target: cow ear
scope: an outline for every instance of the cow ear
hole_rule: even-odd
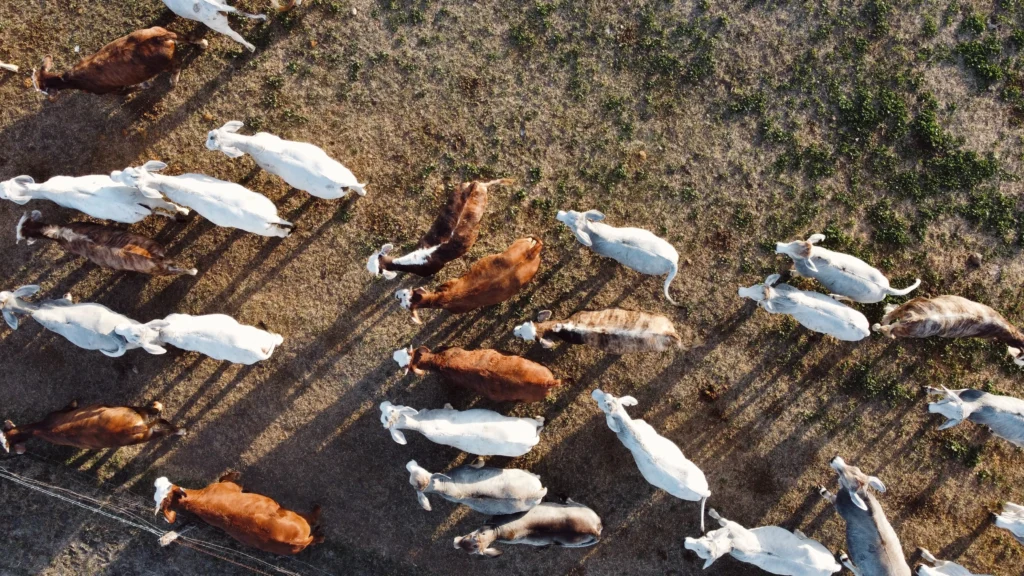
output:
[[[20,287],[13,292],[13,296],[21,298],[33,295],[40,291],[40,287],[37,285],[26,285]]]
[[[772,274],[765,279],[764,284],[766,287],[771,286],[775,284],[780,280],[781,276],[778,274]]]
[[[592,247],[593,243],[589,234],[581,229],[577,228],[573,230],[575,235],[580,243],[587,247]]]
[[[539,341],[542,346],[546,349],[549,349],[554,347],[555,346],[555,342],[549,339],[545,338],[540,338]]]
[[[882,481],[878,478],[874,476],[870,476],[868,480],[868,485],[880,492],[884,493],[887,491],[886,487]]]
[[[549,310],[541,310],[537,315],[536,320],[539,322],[543,322],[549,320],[552,316],[552,312]]]
[[[481,554],[482,554],[492,558],[499,556],[503,553],[499,550],[494,548],[487,548],[483,550],[482,549]]]
[[[605,218],[604,214],[597,210],[590,210],[584,213],[584,217],[589,221],[594,222],[598,222],[604,220]]]
[[[19,326],[19,321],[16,315],[7,309],[3,309],[2,314],[5,321],[12,330],[17,330]]]
[[[855,505],[865,511],[868,511],[868,506],[857,492],[850,492],[851,499]]]
[[[423,492],[417,490],[417,498],[419,503],[424,510],[428,511],[432,510],[430,503],[427,497]]]
[[[617,434],[621,432],[621,430],[614,418],[610,414],[606,414],[606,422],[608,426],[613,432]]]
[[[161,355],[166,353],[168,351],[166,349],[160,346],[150,343],[142,343],[142,348],[147,352],[154,355]]]
[[[167,164],[159,161],[152,160],[145,163],[142,168],[148,172],[158,172],[163,170],[167,168]]]
[[[407,441],[402,431],[395,429],[390,429],[391,436],[395,442],[401,445],[407,444]]]
[[[956,419],[949,419],[938,428],[939,431],[949,429],[955,427],[960,424],[962,420]]]
[[[226,132],[233,133],[237,132],[244,127],[244,122],[240,121],[229,121],[223,126],[222,126],[221,130]]]
[[[622,406],[635,406],[639,403],[634,397],[630,396],[624,396],[619,398],[619,401]]]

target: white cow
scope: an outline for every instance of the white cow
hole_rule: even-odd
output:
[[[944,395],[940,401],[928,403],[928,412],[941,414],[948,419],[938,429],[943,430],[957,426],[965,419],[990,428],[994,434],[1020,447],[1024,447],[1024,400],[1008,396],[993,394],[973,389],[950,390],[944,387],[940,390],[926,386],[927,393]]]
[[[813,331],[828,334],[840,340],[853,341],[861,340],[870,334],[870,327],[867,319],[862,313],[822,294],[801,290],[785,284],[775,286],[780,277],[777,273],[768,276],[763,284],[739,288],[739,296],[749,298],[757,302],[758,306],[771,313],[789,314],[802,325]]]
[[[160,354],[162,349],[144,344],[131,344],[114,331],[117,326],[139,325],[139,323],[102,305],[94,303],[84,303],[74,304],[69,293],[61,299],[30,302],[23,299],[38,292],[40,286],[26,285],[12,292],[0,291],[0,310],[7,324],[13,329],[19,329],[19,316],[30,316],[45,328],[62,336],[77,346],[89,350],[98,350],[109,357],[121,357],[127,350],[141,347],[153,354]]]
[[[934,567],[923,564],[919,565],[916,572],[917,576],[990,576],[988,575],[975,575],[963,566],[952,562],[938,559],[927,550],[922,548],[921,553],[922,559],[934,565]]]
[[[1024,544],[1024,506],[1008,502],[1005,502],[1002,513],[996,516],[995,523],[997,527],[1010,531],[1019,543]]]
[[[177,176],[167,176],[153,173],[166,169],[166,164],[156,161],[150,161],[140,168],[130,167],[122,171],[116,171],[111,174],[112,179],[123,184],[137,188],[141,193],[151,197],[165,195],[172,200],[191,208],[218,226],[236,228],[264,236],[287,237],[293,224],[280,218],[276,207],[271,200],[240,185],[199,174],[185,174]]]
[[[57,176],[37,185],[32,177],[23,175],[0,183],[0,198],[22,205],[33,199],[45,199],[67,208],[75,209],[95,218],[133,224],[154,213],[172,218],[177,214],[187,215],[189,210],[166,201],[162,196],[149,197],[133,187],[119,184],[106,175],[92,175],[80,177]]]
[[[906,289],[894,289],[890,287],[889,281],[882,272],[856,257],[814,246],[826,238],[824,234],[814,234],[805,241],[795,241],[787,243],[777,242],[776,253],[789,255],[794,262],[797,274],[816,279],[833,293],[831,297],[862,303],[876,303],[882,301],[888,295],[903,296],[908,294],[921,284],[919,279]]]
[[[699,557],[706,560],[703,569],[708,568],[720,557],[728,553],[741,562],[752,564],[770,573],[785,576],[827,576],[842,569],[832,553],[822,544],[808,537],[798,530],[794,533],[777,526],[768,526],[748,529],[735,522],[720,517],[713,508],[708,514],[723,527],[709,532],[699,539],[689,537],[685,538],[685,548],[695,551]]]
[[[380,406],[382,414],[381,421],[384,427],[389,430],[394,441],[400,444],[406,444],[406,439],[401,430],[406,429],[419,432],[435,443],[451,446],[472,454],[483,456],[493,455],[515,457],[525,454],[539,442],[539,431],[543,426],[543,417],[531,418],[507,417],[491,410],[473,409],[462,411],[453,409],[449,403],[444,408],[418,411],[408,407],[395,405],[385,400]]]
[[[270,133],[260,132],[253,136],[236,134],[244,125],[241,121],[231,121],[221,128],[209,132],[206,146],[209,150],[222,152],[231,158],[237,158],[249,154],[262,169],[280,177],[291,186],[323,199],[336,199],[346,196],[351,189],[361,196],[365,196],[365,183],[360,183],[349,169],[327,155],[325,151],[313,144],[284,140]]]
[[[637,400],[629,395],[619,398],[597,389],[591,395],[606,415],[607,425],[631,452],[642,475],[651,484],[678,498],[701,503],[701,531],[704,531],[704,506],[711,493],[704,473],[692,462],[687,459],[676,444],[662,436],[643,420],[632,420],[623,407],[637,405]]]
[[[200,22],[217,32],[225,35],[243,45],[251,51],[255,51],[255,46],[247,41],[230,27],[226,14],[235,13],[256,20],[267,20],[266,15],[244,13],[229,5],[225,1],[215,0],[163,0],[164,4],[173,12],[180,17]]]
[[[128,324],[119,326],[114,330],[130,343],[148,347],[161,353],[167,351],[160,345],[169,344],[182,349],[202,353],[214,359],[249,365],[270,358],[276,347],[284,341],[282,336],[250,326],[241,324],[230,316],[219,314],[196,316],[185,314],[172,314],[161,320],[156,320],[143,324]]]
[[[619,228],[600,223],[604,218],[603,214],[595,209],[582,213],[575,211],[559,211],[555,218],[569,227],[577,237],[578,241],[600,255],[614,259],[621,264],[642,274],[651,275],[668,275],[664,284],[664,293],[669,302],[676,304],[669,294],[669,286],[678,271],[678,254],[675,248],[667,241],[644,229],[625,227]]]

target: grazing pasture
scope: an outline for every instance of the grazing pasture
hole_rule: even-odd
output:
[[[24,456],[0,455],[0,469],[133,506],[153,522],[153,483],[160,476],[186,487],[205,487],[230,470],[240,471],[246,488],[303,513],[320,503],[324,541],[289,560],[247,550],[258,558],[301,574],[701,574],[703,563],[683,542],[700,536],[696,505],[659,491],[646,481],[590,396],[594,389],[639,400],[630,416],[646,421],[705,473],[711,492],[707,507],[747,529],[768,526],[799,530],[837,554],[844,546],[844,521],[816,491],[821,484],[836,492],[835,454],[884,482],[887,492],[875,494],[913,566],[922,548],[980,574],[1019,574],[1024,548],[992,522],[1006,501],[1024,503],[1024,452],[975,423],[937,431],[944,418],[928,412],[925,386],[975,389],[1024,399],[1024,375],[1000,343],[976,339],[890,339],[875,333],[853,343],[810,332],[787,315],[766,313],[736,292],[775,273],[798,289],[825,292],[819,283],[787,274],[793,262],[775,244],[825,234],[818,246],[862,258],[900,288],[922,281],[912,295],[852,306],[876,324],[889,304],[950,293],[990,306],[1016,326],[1024,326],[1024,183],[1024,2],[959,0],[642,0],[311,0],[280,14],[266,0],[235,0],[238,10],[269,15],[265,22],[231,15],[230,24],[256,51],[171,12],[158,0],[22,0],[0,2],[0,59],[20,71],[0,70],[0,180],[105,174],[160,159],[167,175],[202,173],[267,196],[294,229],[285,239],[218,227],[198,214],[111,225],[152,239],[198,274],[154,277],[102,268],[51,243],[15,244],[15,229],[23,213],[40,209],[52,223],[99,222],[43,199],[21,206],[0,197],[0,291],[39,283],[42,297],[99,303],[142,323],[174,314],[224,314],[285,338],[268,360],[241,366],[171,347],[161,356],[135,349],[116,359],[78,348],[34,322],[0,330],[0,419],[31,423],[77,399],[81,405],[164,406],[163,416],[188,435],[119,450],[86,451],[33,442]],[[453,549],[453,539],[483,527],[484,516],[436,497],[428,513],[409,489],[408,461],[439,474],[474,459],[412,432],[402,447],[381,426],[379,405],[384,401],[417,408],[489,408],[511,416],[545,418],[538,446],[521,458],[489,458],[488,465],[538,473],[551,501],[563,495],[596,511],[603,524],[601,543],[581,550],[499,545],[504,555],[488,560]],[[154,536],[0,480],[0,574],[250,574],[242,568],[176,544],[162,549]],[[157,25],[210,46],[180,46],[181,79],[160,74],[150,89],[100,97],[71,90],[49,97],[32,90],[31,75],[47,55],[63,71],[120,36]],[[491,403],[439,378],[402,374],[391,353],[409,346],[489,348],[542,363],[562,381],[543,402]],[[366,183],[366,193],[328,201],[297,190],[252,161],[206,150],[207,134],[231,122],[319,147]],[[682,350],[619,356],[561,342],[549,349],[514,337],[513,328],[550,309],[555,319],[610,307],[665,315],[679,331]],[[544,244],[537,276],[508,301],[462,314],[428,310],[418,326],[394,297],[396,289],[432,288],[466,274],[471,264],[531,235]],[[460,181],[515,179],[515,184],[491,187],[475,246],[431,279],[404,273],[389,281],[367,272],[367,259],[388,242],[398,255],[412,252]],[[587,248],[555,217],[559,210],[599,210],[615,226],[643,228],[672,244],[680,261],[666,301],[662,276],[641,275]],[[241,546],[182,512],[173,528],[233,549]],[[727,556],[716,561],[707,574],[757,574],[756,568]]]

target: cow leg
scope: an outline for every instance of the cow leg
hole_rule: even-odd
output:
[[[181,436],[186,435],[186,430],[182,428],[178,428],[166,420],[162,419],[158,419],[148,424],[148,428],[150,433],[150,439],[153,440],[174,435]]]
[[[840,552],[840,562],[852,572],[856,576],[862,576],[862,572],[854,565],[845,551]]]
[[[317,526],[319,522],[320,517],[322,508],[319,504],[315,504],[310,512],[306,514],[298,514],[303,518],[312,526]]]

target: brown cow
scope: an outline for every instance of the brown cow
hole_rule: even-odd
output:
[[[483,307],[498,304],[512,297],[536,276],[540,263],[540,253],[543,245],[540,240],[530,237],[516,240],[505,252],[486,257],[474,263],[466,274],[459,278],[446,282],[431,293],[421,287],[411,291],[407,289],[398,290],[395,295],[401,302],[402,307],[411,311],[413,322],[420,324],[417,308],[441,308],[453,313],[464,313]]]
[[[1008,345],[1008,351],[1018,366],[1024,366],[1024,360],[1021,356],[1024,345],[1024,333],[1008,321],[999,313],[988,306],[955,295],[943,295],[932,298],[917,297],[897,307],[893,306],[888,307],[882,321],[871,328],[891,338],[924,338],[934,336],[950,338],[980,337],[999,341]]]
[[[469,351],[456,347],[433,354],[426,346],[415,350],[411,348],[396,351],[392,357],[400,365],[420,376],[429,371],[438,372],[445,379],[457,385],[471,390],[493,401],[520,401],[533,402],[545,399],[553,388],[562,383],[546,367],[519,356],[508,356],[491,349]]]
[[[86,258],[99,266],[116,270],[123,270],[155,275],[197,274],[197,270],[178,267],[169,259],[165,257],[163,247],[151,239],[118,229],[91,223],[74,223],[62,226],[43,222],[40,211],[33,211],[30,218],[25,214],[18,223],[16,234],[17,243],[26,238],[29,245],[37,239],[47,239],[55,242],[68,252]]]
[[[203,521],[224,531],[242,543],[267,552],[283,555],[296,555],[311,544],[323,542],[318,523],[321,508],[317,504],[309,514],[302,514],[284,508],[271,498],[253,493],[245,492],[238,482],[239,472],[231,472],[221,477],[217,482],[197,490],[185,489],[171,484],[166,477],[158,478],[155,483],[156,491],[154,497],[158,513],[162,511],[167,522],[172,523],[176,520],[176,509],[186,511],[200,517]]]
[[[486,207],[489,187],[497,184],[510,185],[514,180],[502,179],[486,182],[464,182],[453,190],[442,212],[417,245],[416,250],[400,257],[388,256],[393,249],[392,244],[386,244],[369,258],[367,268],[373,275],[393,279],[397,272],[407,272],[426,277],[436,274],[448,263],[466,254],[478,238],[480,223]]]
[[[12,444],[17,454],[25,453],[25,442],[32,437],[37,437],[51,443],[85,449],[115,448],[148,442],[174,435],[185,436],[185,430],[174,426],[158,416],[163,409],[162,403],[154,401],[145,407],[114,407],[103,405],[96,405],[79,408],[77,401],[73,401],[62,410],[50,413],[42,421],[22,426],[16,426],[10,421],[5,421],[0,441],[6,452]]]
[[[165,71],[174,71],[172,85],[176,84],[180,74],[180,62],[175,58],[178,43],[208,45],[206,40],[195,42],[180,40],[176,34],[160,27],[153,28],[135,31],[106,45],[93,55],[82,60],[70,70],[61,74],[51,73],[52,59],[49,55],[44,60],[42,69],[34,70],[32,78],[34,88],[45,93],[67,89],[75,89],[95,94],[105,94],[136,86],[144,83]]]

